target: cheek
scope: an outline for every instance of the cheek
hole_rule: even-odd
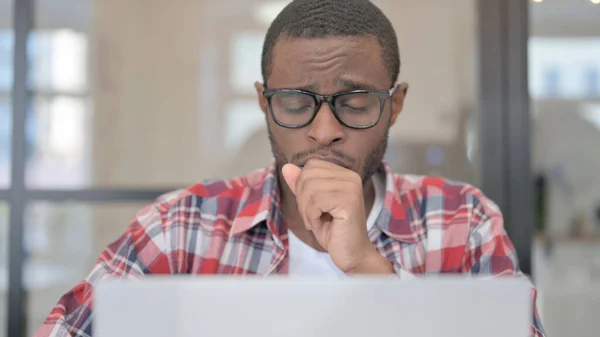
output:
[[[283,128],[274,123],[275,122],[270,121],[269,123],[274,140],[277,144],[277,146],[283,153],[287,158],[300,151],[306,150],[306,147],[303,147],[304,143],[305,143],[304,134],[302,129],[289,129]]]
[[[353,141],[349,142],[348,151],[352,153],[358,159],[362,161],[373,151],[374,151],[381,141],[383,136],[384,138],[385,130],[377,126],[372,129],[368,130],[359,131],[352,136]]]

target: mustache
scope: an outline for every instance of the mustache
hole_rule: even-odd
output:
[[[355,158],[346,154],[341,151],[329,148],[317,148],[305,151],[299,152],[293,155],[291,159],[291,163],[302,163],[305,158],[308,158],[313,156],[332,157],[344,163],[347,163],[350,168],[357,162]],[[305,166],[303,165],[299,165],[300,167]]]

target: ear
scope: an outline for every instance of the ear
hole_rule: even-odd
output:
[[[268,104],[267,100],[263,95],[263,88],[264,88],[263,84],[257,81],[256,83],[255,81],[255,87],[257,94],[258,102],[261,109],[265,115],[268,113]]]
[[[403,110],[404,101],[408,92],[409,85],[406,83],[402,83],[398,85],[391,98],[392,112],[390,122],[390,126],[395,124],[397,118]]]

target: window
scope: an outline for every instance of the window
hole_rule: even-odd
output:
[[[586,68],[584,74],[584,78],[586,90],[586,94],[591,97],[596,96],[600,96],[600,77],[599,72],[600,66],[597,67],[591,66]]]
[[[29,39],[30,69],[28,82],[32,95],[27,124],[27,154],[28,162],[26,176],[27,185],[34,188],[74,188],[86,186],[89,182],[89,164],[85,155],[85,150],[89,143],[88,116],[88,81],[87,68],[87,34],[67,29],[39,30],[33,32]]]
[[[546,37],[530,37],[529,47],[530,92],[533,99],[542,98],[567,99],[572,100],[586,98],[600,97],[600,81],[598,73],[600,72],[600,38],[568,38]]]
[[[560,87],[561,81],[559,69],[554,67],[550,67],[544,71],[544,94],[548,96],[556,96],[560,94]]]
[[[13,71],[12,67],[13,61],[13,50],[14,36],[11,30],[0,30],[0,189],[9,185],[10,174],[11,132],[12,121],[11,116],[12,109],[11,102],[11,92],[13,77]]]
[[[12,30],[0,30],[0,92],[9,92],[12,85],[13,77],[13,71],[12,67],[13,59],[13,52],[14,36]]]

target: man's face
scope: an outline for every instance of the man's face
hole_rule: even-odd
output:
[[[301,89],[325,95],[360,89],[386,91],[390,89],[390,78],[383,62],[380,46],[376,39],[368,37],[336,37],[317,39],[294,39],[282,37],[274,48],[271,73],[267,80],[268,89]],[[262,95],[262,85],[257,84],[256,88],[258,93],[260,106],[266,114],[270,140],[278,171],[286,162],[301,166],[313,158],[329,161],[357,172],[365,181],[380,167],[386,148],[389,128],[395,121],[402,108],[404,98],[407,88],[405,84],[399,86],[392,98],[385,102],[380,122],[370,129],[352,129],[341,124],[336,118],[327,103],[323,103],[313,121],[306,126],[298,129],[290,129],[277,125],[268,111],[268,102]]]

